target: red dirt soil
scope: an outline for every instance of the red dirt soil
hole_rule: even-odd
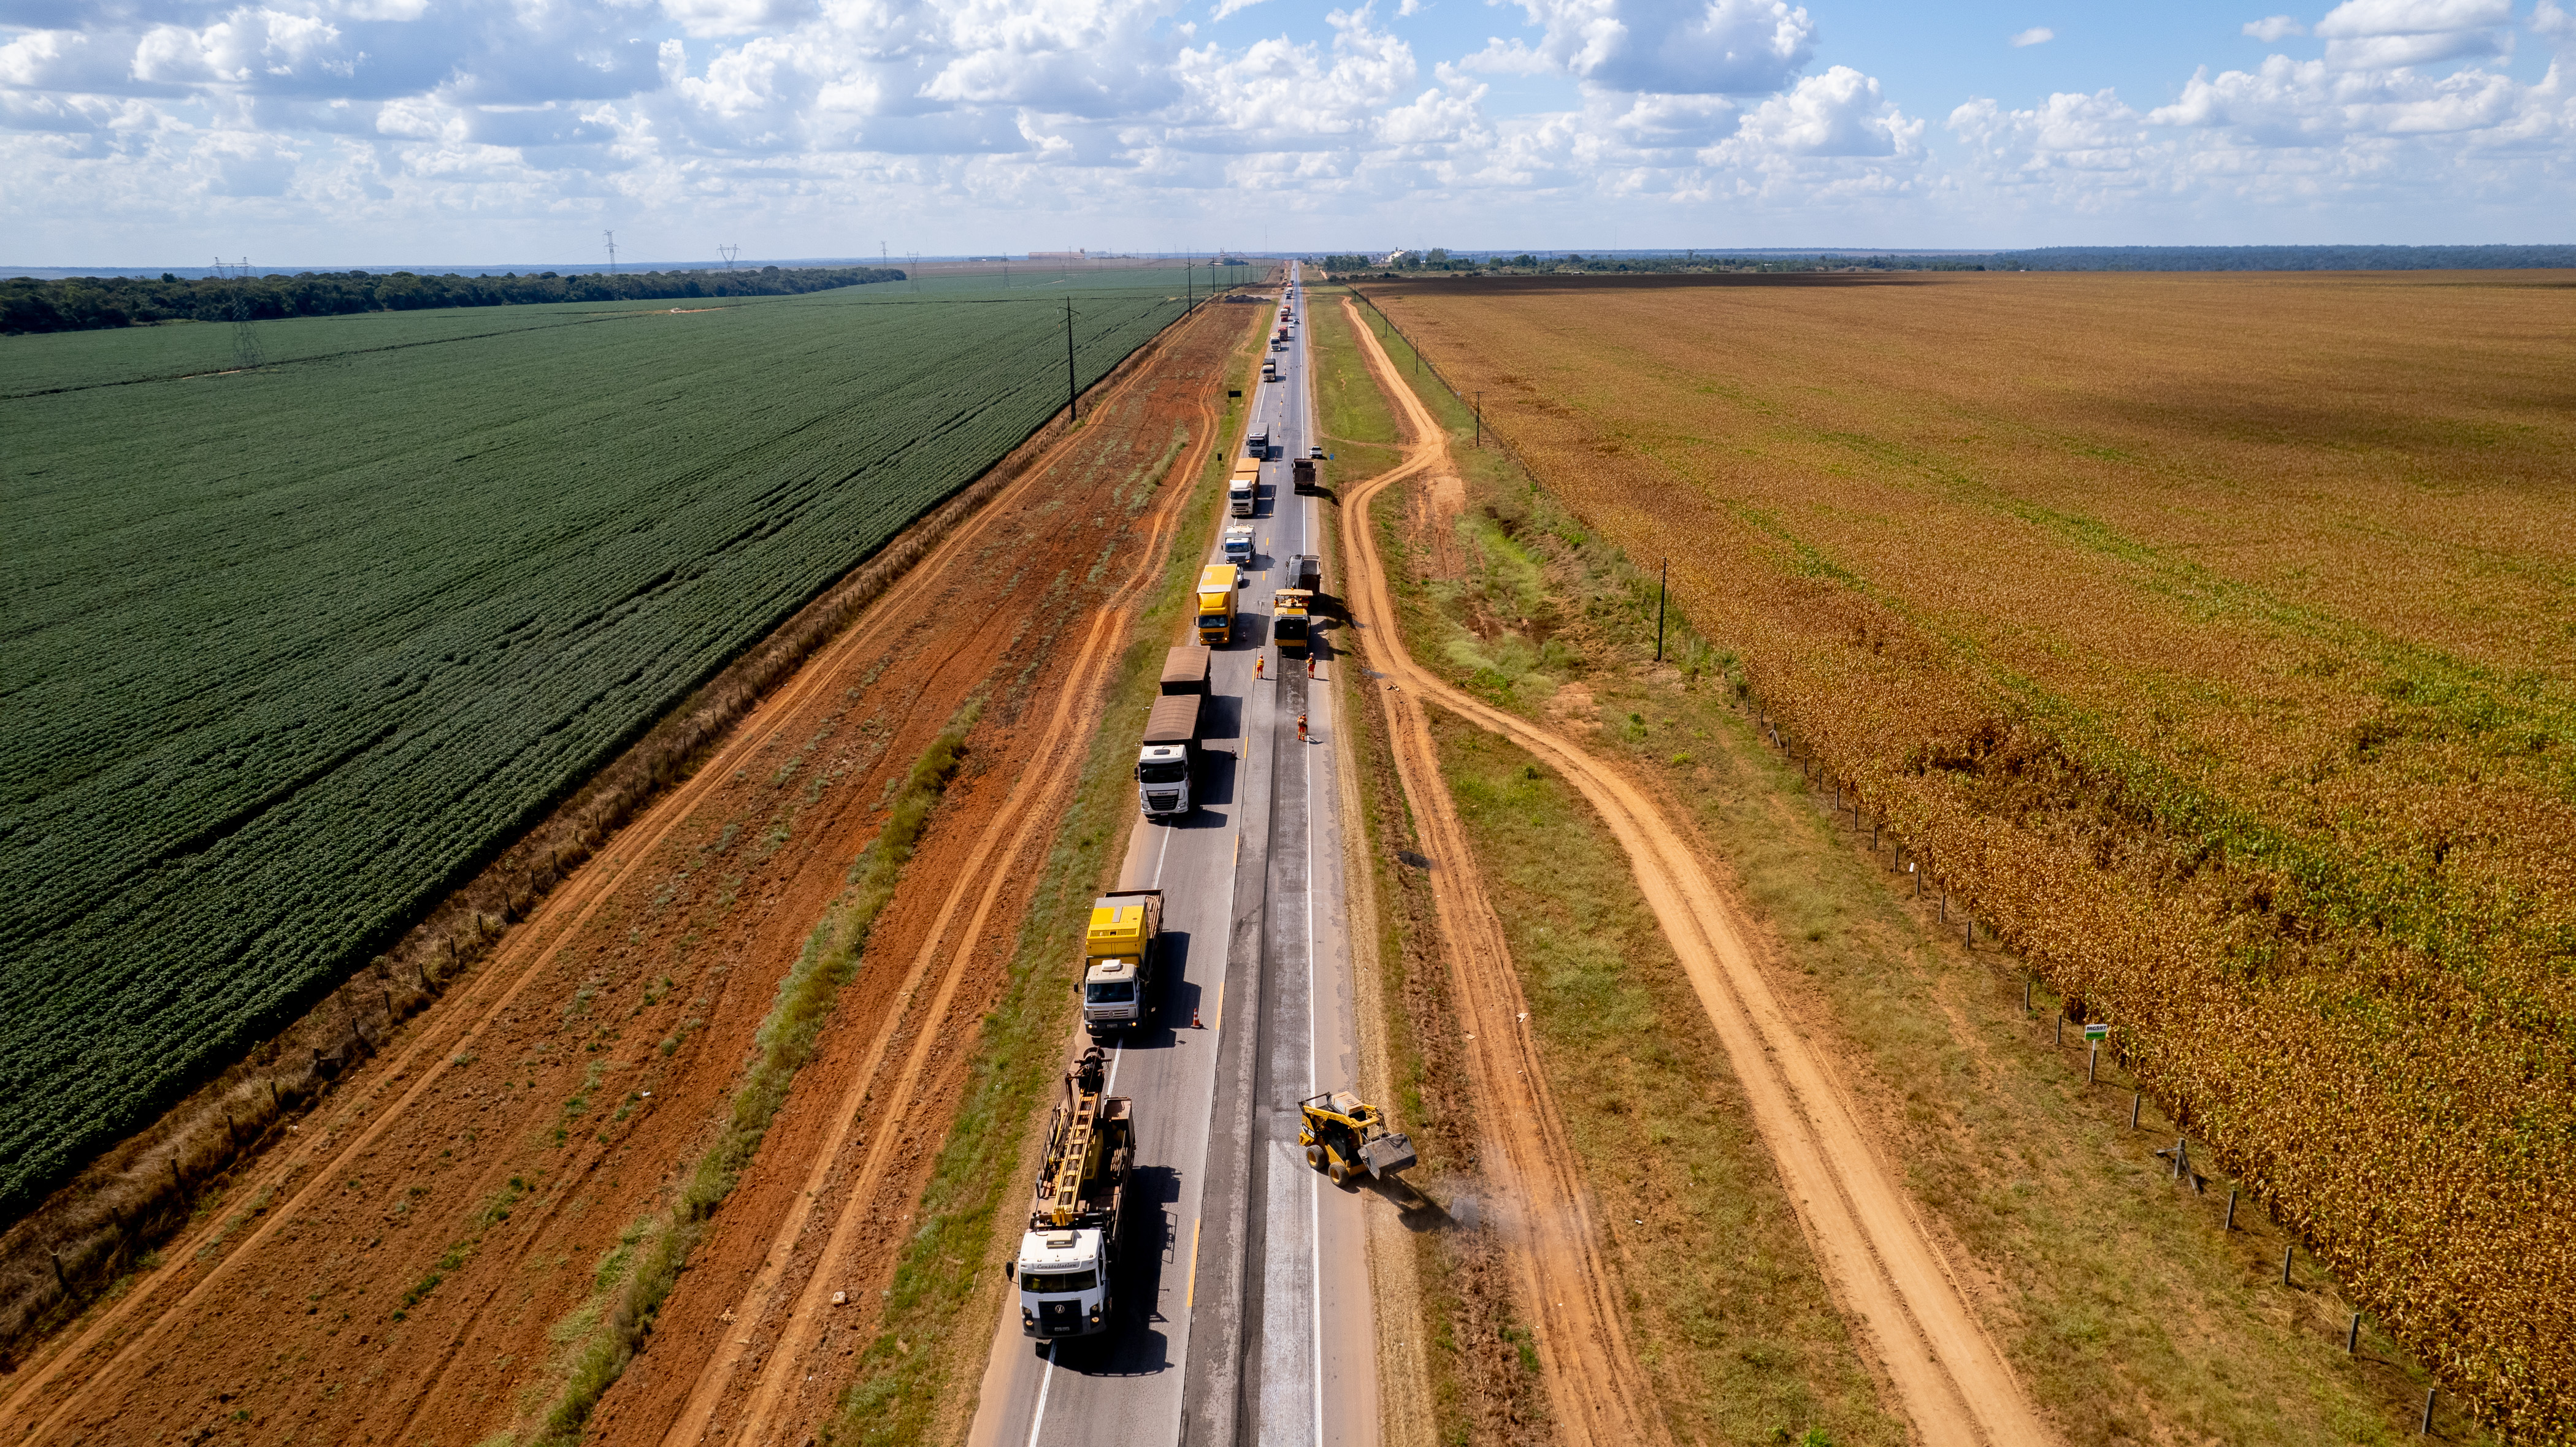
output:
[[[550,1329],[591,1295],[595,1271],[629,1225],[666,1206],[717,1130],[781,980],[881,822],[889,787],[971,695],[990,699],[966,759],[761,1152],[715,1219],[643,1354],[607,1398],[591,1435],[658,1436],[734,1329],[721,1320],[783,1233],[795,1242],[816,1162],[833,1167],[828,1217],[885,1228],[843,1232],[817,1295],[845,1289],[852,1300],[769,1415],[810,1429],[841,1379],[812,1365],[856,1349],[895,1259],[891,1245],[945,1131],[977,1020],[995,996],[1034,868],[1060,816],[1133,601],[1214,434],[1213,395],[1237,330],[1218,308],[1174,329],[1085,405],[1085,424],[937,546],[737,726],[700,770],[617,834],[473,973],[359,1070],[143,1273],[31,1356],[0,1396],[0,1441],[475,1443],[542,1413],[559,1379]],[[872,1088],[881,1104],[902,1103],[901,1134],[850,1123],[842,1156],[828,1154],[856,1096]],[[813,1279],[820,1231],[783,1264],[788,1293]],[[916,982],[938,991],[927,1009],[908,1009]]]

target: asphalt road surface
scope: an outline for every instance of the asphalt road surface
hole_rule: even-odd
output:
[[[1332,1186],[1305,1165],[1297,1139],[1299,1098],[1356,1084],[1357,1058],[1337,804],[1337,731],[1328,688],[1309,688],[1304,662],[1269,642],[1269,599],[1293,553],[1321,553],[1324,524],[1315,499],[1294,492],[1289,467],[1314,438],[1303,290],[1293,290],[1295,319],[1276,383],[1259,383],[1246,423],[1267,423],[1272,446],[1255,506],[1255,556],[1231,643],[1216,651],[1203,730],[1199,809],[1178,824],[1136,819],[1121,887],[1159,887],[1165,894],[1164,986],[1156,1019],[1112,1048],[1112,1092],[1132,1099],[1139,1146],[1115,1331],[1043,1348],[1021,1334],[1016,1293],[1006,1297],[970,1438],[975,1447],[1085,1447],[1164,1442],[1284,1447],[1373,1444],[1377,1437],[1375,1359],[1360,1213],[1383,1202]],[[1319,672],[1335,666],[1329,645],[1316,649]]]

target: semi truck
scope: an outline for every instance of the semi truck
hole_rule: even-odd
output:
[[[1221,563],[1204,565],[1196,592],[1197,603],[1196,626],[1202,644],[1213,646],[1229,642],[1234,612],[1234,597],[1241,571],[1234,565]]]
[[[1254,514],[1259,482],[1260,462],[1256,457],[1248,456],[1235,462],[1229,482],[1229,511],[1232,516],[1249,517]]]
[[[1194,807],[1192,787],[1202,700],[1195,694],[1159,697],[1150,710],[1136,765],[1141,810],[1154,818],[1188,814]]]
[[[1134,1125],[1130,1100],[1106,1095],[1106,1059],[1100,1047],[1092,1044],[1067,1073],[1063,1097],[1051,1117],[1044,1171],[1037,1186],[1028,1228],[1009,1272],[1019,1287],[1024,1335],[1043,1340],[1092,1335],[1108,1330],[1115,1316],[1114,1278],[1133,1163]]]
[[[1253,560],[1254,550],[1254,529],[1250,523],[1238,523],[1225,527],[1221,540],[1221,553],[1226,561],[1249,567]]]
[[[1157,978],[1162,915],[1162,892],[1158,889],[1116,891],[1097,898],[1090,914],[1084,946],[1082,1012],[1085,1028],[1094,1035],[1140,1027],[1149,1019]]]
[[[1183,645],[1168,650],[1160,682],[1159,695],[1149,714],[1136,765],[1140,807],[1149,818],[1187,815],[1194,807],[1193,789],[1201,706],[1207,691],[1211,654],[1206,647]]]

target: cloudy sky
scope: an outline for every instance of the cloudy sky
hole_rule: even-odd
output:
[[[217,251],[277,267],[354,263],[596,261],[605,227],[629,260],[705,260],[727,241],[756,257],[1128,248],[1943,246],[2145,243],[2576,241],[2576,16],[2558,0],[2360,0],[2283,14],[2212,0],[2120,5],[1981,0],[1381,0],[1342,9],[1278,0],[0,0],[0,265],[199,265]]]

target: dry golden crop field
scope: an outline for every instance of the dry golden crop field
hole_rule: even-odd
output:
[[[2517,1440],[2576,1431],[2576,890],[2576,279],[2563,272],[2277,275],[1956,274],[1446,281],[1364,286],[1553,489],[1643,564],[1669,555],[1676,597],[1791,744],[1856,793],[1871,817],[2094,1020],[2107,1020],[2131,1066],[2419,1353]]]

